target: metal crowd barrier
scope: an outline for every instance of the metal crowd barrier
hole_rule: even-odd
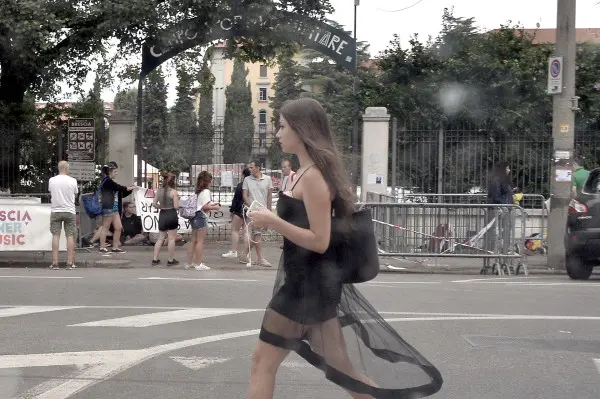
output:
[[[360,204],[371,209],[381,257],[408,258],[473,258],[482,260],[481,274],[494,273],[501,275],[519,274],[520,270],[527,276],[528,271],[522,246],[525,241],[526,223],[527,215],[522,208],[516,205],[463,204],[423,203],[395,203],[368,202]]]
[[[524,194],[518,205],[522,208],[527,215],[525,230],[525,240],[523,244],[523,254],[530,256],[547,256],[547,240],[549,209],[547,206],[547,200],[542,194]],[[422,193],[405,193],[398,197],[370,192],[367,195],[367,201],[374,202],[386,202],[433,203],[456,204],[486,204],[487,200],[487,194],[444,194]]]

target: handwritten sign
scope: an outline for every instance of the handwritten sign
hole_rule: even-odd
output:
[[[154,193],[152,189],[138,188],[134,193],[134,198],[136,206],[136,214],[141,217],[143,232],[158,233],[159,211],[153,205]],[[220,211],[212,211],[208,213],[209,217],[209,228],[212,228],[229,224],[231,217],[229,210],[230,204],[222,204]],[[179,224],[178,233],[191,233],[191,225],[190,220],[179,217]],[[181,200],[186,199],[188,194],[179,193]]]

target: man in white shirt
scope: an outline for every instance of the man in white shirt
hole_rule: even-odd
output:
[[[59,175],[52,177],[49,181],[49,191],[51,194],[51,211],[50,230],[52,234],[52,265],[49,267],[54,270],[59,270],[58,262],[59,242],[63,225],[67,242],[67,270],[75,269],[74,260],[75,237],[76,231],[76,205],[78,197],[78,192],[77,181],[72,177],[68,176],[69,168],[67,161],[60,161],[58,165]]]
[[[246,206],[250,207],[253,201],[257,201],[262,206],[270,210],[272,209],[272,190],[273,186],[271,178],[261,172],[261,168],[257,162],[250,162],[248,165],[251,175],[245,178],[243,184],[243,199]],[[257,257],[257,264],[264,267],[271,267],[271,264],[263,257],[262,250],[261,237],[265,230],[253,227],[250,232],[252,244],[245,243],[244,252],[239,262],[249,264],[249,254],[252,246],[256,249]],[[248,237],[245,237],[245,241],[248,241]]]
[[[290,184],[294,177],[295,173],[292,169],[292,162],[288,159],[284,159],[281,163],[282,176],[283,176],[279,189],[282,191],[290,190],[291,186]]]

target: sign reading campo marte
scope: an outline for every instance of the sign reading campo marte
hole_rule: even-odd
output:
[[[95,120],[92,118],[70,118],[68,121],[68,153],[69,161],[82,161],[95,162]]]
[[[286,11],[272,9],[254,8],[250,6],[238,15],[232,15],[218,20],[214,26],[209,26],[200,18],[184,20],[164,31],[155,38],[148,40],[143,47],[141,78],[145,76],[164,62],[183,51],[215,40],[236,37],[263,37],[267,40],[294,41],[320,52],[329,57],[351,72],[356,74],[356,62],[355,58],[356,42],[349,34],[322,21],[298,14]]]

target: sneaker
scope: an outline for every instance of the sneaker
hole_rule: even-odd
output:
[[[66,269],[67,270],[73,270],[77,269],[76,265],[74,264],[67,264]]]
[[[185,270],[195,269],[197,265],[191,264],[186,264],[184,267]]]
[[[114,253],[119,253],[123,254],[127,252],[126,251],[120,248],[113,248],[111,251]]]
[[[224,258],[237,258],[238,256],[238,252],[236,251],[231,251],[231,250],[226,253],[221,255],[223,259]]]
[[[243,258],[239,258],[239,263],[244,264],[250,263],[249,262],[249,257],[247,256]]]
[[[262,259],[257,262],[257,265],[264,267],[272,267],[272,265],[267,261],[268,260]]]
[[[196,269],[194,270],[203,271],[210,270],[210,267],[207,266],[203,263],[201,263],[201,264],[194,267]]]
[[[58,265],[56,264],[51,264],[49,267],[49,269],[54,270],[58,270],[60,269]]]
[[[178,261],[174,259],[173,260],[167,261],[167,266],[174,266],[179,265],[179,261]]]
[[[100,248],[98,252],[100,252],[98,253],[104,256],[107,256],[111,254],[111,253],[108,249],[104,247],[105,248]]]
[[[156,266],[160,264],[160,260],[152,260],[151,264],[153,265],[151,266]]]

